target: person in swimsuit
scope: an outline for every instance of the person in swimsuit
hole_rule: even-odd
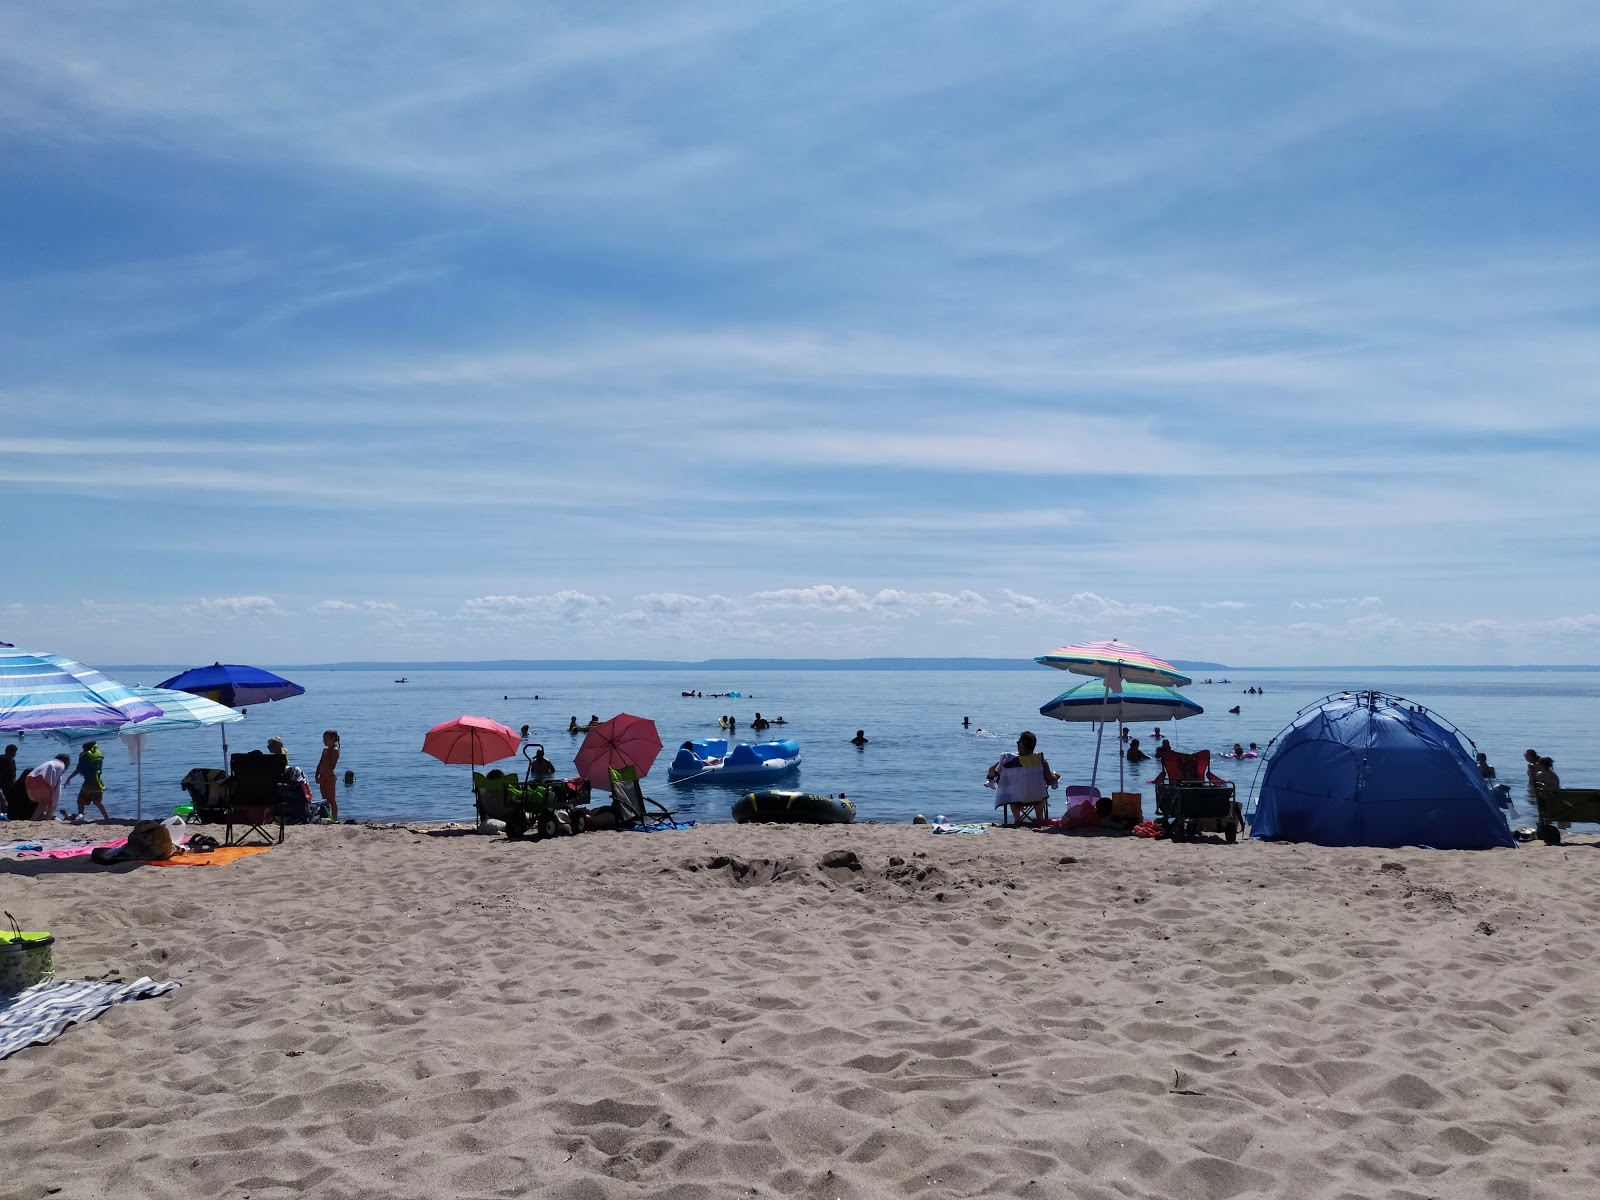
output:
[[[337,766],[340,755],[340,739],[337,731],[330,729],[323,733],[323,749],[315,771],[315,779],[319,787],[322,800],[328,806],[330,819],[334,824],[339,822],[337,794]]]

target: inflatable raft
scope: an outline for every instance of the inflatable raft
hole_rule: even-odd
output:
[[[833,797],[790,791],[769,791],[745,794],[732,806],[732,816],[736,822],[826,824],[853,822],[856,812],[854,804],[843,796]]]
[[[739,742],[730,750],[726,739],[705,739],[692,742],[680,748],[668,768],[667,775],[670,782],[683,783],[694,781],[758,784],[775,780],[799,765],[800,751],[797,741],[788,739],[751,744]]]

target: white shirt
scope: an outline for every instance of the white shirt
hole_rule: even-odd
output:
[[[59,803],[63,781],[68,765],[55,758],[51,758],[35,767],[27,773],[32,777],[45,780],[50,787],[55,800]]]

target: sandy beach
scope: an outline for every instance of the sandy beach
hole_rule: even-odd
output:
[[[58,935],[57,976],[178,979],[179,992],[130,1004],[0,1063],[3,1197],[612,1197],[877,1196],[1522,1198],[1600,1194],[1600,1084],[1593,844],[1474,853],[1177,844],[993,830],[984,836],[937,836],[917,826],[714,827],[654,834],[607,833],[533,844],[396,827],[294,828],[284,846],[226,868],[97,868],[68,863],[0,862],[0,906]]]

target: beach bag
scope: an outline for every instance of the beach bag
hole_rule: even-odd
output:
[[[1097,826],[1100,820],[1096,800],[1088,797],[1070,802],[1061,819],[1061,827],[1070,829]]]
[[[36,984],[53,980],[53,935],[46,932],[24,932],[10,913],[6,911],[5,916],[11,929],[0,933],[0,995],[14,994]]]
[[[174,851],[174,844],[170,827],[164,821],[146,820],[137,823],[130,832],[126,844],[126,857],[146,861],[159,861],[171,858]]]
[[[1142,794],[1137,792],[1113,792],[1111,796],[1111,817],[1115,820],[1138,824],[1143,822],[1142,803]]]
[[[312,790],[303,772],[297,767],[290,767],[278,784],[278,795],[285,824],[307,824],[312,816]]]

